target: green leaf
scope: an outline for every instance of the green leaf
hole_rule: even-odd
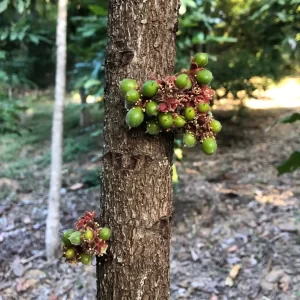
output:
[[[294,113],[280,120],[279,123],[293,123],[300,120],[300,113]]]
[[[17,9],[20,15],[21,14],[23,13],[25,9],[25,5],[23,1],[24,0],[18,0],[17,3]]]
[[[0,59],[5,59],[6,55],[6,51],[0,50]]]
[[[101,81],[96,79],[90,79],[84,84],[84,87],[85,89],[89,89],[91,87],[96,86],[101,84]]]
[[[9,3],[9,0],[3,0],[1,1],[0,2],[0,13],[4,12],[7,8]]]
[[[277,165],[278,174],[279,176],[285,173],[292,172],[299,168],[300,168],[300,153],[299,151],[295,151],[295,152],[291,154],[289,158],[278,166]]]
[[[96,5],[90,5],[88,6],[89,10],[90,10],[97,15],[102,16],[106,16],[108,12],[107,13],[107,9],[103,8],[102,6]]]
[[[81,243],[81,232],[77,231],[76,231],[72,233],[69,238],[70,242],[74,245],[80,245]]]
[[[39,42],[39,37],[38,36],[33,34],[29,34],[29,38],[33,43],[38,44]]]

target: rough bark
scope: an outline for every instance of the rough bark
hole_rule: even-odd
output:
[[[101,201],[102,217],[104,224],[112,228],[113,237],[110,243],[109,252],[105,260],[99,259],[97,265],[98,292],[97,299],[106,300],[134,299],[147,300],[156,299],[160,300],[169,299],[169,260],[170,238],[170,223],[172,215],[172,181],[171,176],[172,168],[173,138],[171,134],[167,134],[156,137],[147,136],[144,129],[128,129],[124,122],[126,111],[124,107],[124,100],[119,91],[119,82],[124,78],[134,78],[142,82],[153,75],[160,78],[173,72],[175,57],[175,42],[177,27],[177,14],[179,6],[179,1],[175,0],[166,1],[162,0],[140,1],[126,0],[111,0],[109,4],[108,39],[106,66],[104,148]]]
[[[60,222],[59,219],[60,199],[61,177],[62,155],[63,118],[63,111],[65,94],[66,78],[66,39],[67,17],[67,0],[59,0],[58,7],[58,13],[56,38],[57,51],[55,93],[55,100],[53,116],[51,154],[51,172],[50,187],[48,203],[48,212],[46,224],[46,236],[45,238],[47,258],[50,259],[57,256],[60,244],[59,233]]]

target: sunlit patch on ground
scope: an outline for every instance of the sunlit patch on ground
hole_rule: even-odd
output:
[[[256,192],[256,196],[255,197],[256,201],[257,201],[263,204],[272,204],[276,206],[281,206],[294,205],[295,203],[293,199],[290,198],[294,196],[292,191],[287,191],[280,193],[281,192],[275,189],[272,193],[265,194],[259,191]]]

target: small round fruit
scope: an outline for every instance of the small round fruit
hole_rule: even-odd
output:
[[[127,125],[131,128],[133,127],[137,127],[143,122],[144,118],[144,114],[142,110],[142,108],[137,106],[138,107],[134,107],[129,110],[126,116],[126,121]]]
[[[162,113],[158,115],[158,120],[159,124],[163,129],[167,129],[172,127],[173,125],[173,119],[172,114],[168,113]]]
[[[62,237],[62,241],[64,245],[68,246],[72,245],[70,240],[69,239],[70,235],[75,231],[72,229],[67,229],[69,230],[65,230],[63,233]]]
[[[79,231],[74,231],[74,232],[70,234],[69,238],[69,242],[70,241],[72,245],[80,245],[81,243],[81,232]]]
[[[220,132],[222,128],[222,126],[220,122],[216,120],[212,120],[210,124],[210,126],[213,132],[216,133]]]
[[[110,228],[106,227],[103,227],[100,232],[99,234],[99,238],[105,241],[109,239],[111,236],[111,232]]]
[[[140,98],[140,93],[136,90],[133,89],[133,90],[128,91],[125,96],[125,98],[127,102],[127,103],[131,104],[135,104]]]
[[[185,118],[179,115],[174,118],[174,123],[175,127],[180,128],[182,128],[186,123]]]
[[[66,252],[65,253],[65,257],[68,259],[73,259],[75,255],[75,249],[73,248],[68,248]]]
[[[217,145],[216,141],[212,138],[208,138],[204,139],[204,140],[202,144],[202,149],[205,154],[210,155],[214,154],[215,153],[217,149]]]
[[[183,89],[188,85],[189,78],[187,74],[181,74],[179,75],[178,75],[175,81],[175,84],[178,88]]]
[[[197,140],[194,134],[189,132],[188,132],[183,135],[183,140],[184,144],[188,147],[193,147],[197,144]]]
[[[207,65],[208,61],[208,55],[205,53],[197,53],[194,57],[194,62],[196,62],[196,63],[199,67],[203,67]]]
[[[198,111],[201,113],[207,113],[210,109],[210,105],[207,103],[200,103],[198,106]]]
[[[92,260],[92,256],[87,254],[83,253],[80,258],[80,261],[85,265],[86,265],[90,264]]]
[[[186,120],[190,121],[194,119],[196,115],[195,109],[192,107],[186,107],[184,111],[184,116]]]
[[[146,103],[145,110],[147,115],[150,116],[156,116],[158,113],[158,107],[159,105],[154,101],[150,101]]]
[[[138,85],[136,81],[132,79],[123,79],[120,83],[120,88],[121,92],[125,95],[128,91],[137,89]]]
[[[159,84],[154,80],[147,80],[142,86],[141,92],[144,97],[150,98],[156,95],[157,92],[159,88]]]
[[[84,238],[89,241],[93,239],[94,235],[92,230],[91,229],[87,229],[84,234]]]
[[[151,135],[156,135],[160,133],[160,127],[158,123],[159,122],[154,121],[150,121],[148,122],[147,123],[147,130],[146,132]]]
[[[190,79],[188,79],[188,82],[186,86],[185,85],[185,89],[191,89],[192,87],[192,83]]]
[[[196,79],[199,84],[203,84],[204,85],[208,84],[212,81],[213,77],[212,73],[208,70],[203,70],[199,71],[196,75]]]

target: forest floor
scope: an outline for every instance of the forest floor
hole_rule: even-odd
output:
[[[223,130],[218,137],[218,154],[210,157],[203,155],[198,147],[184,151],[184,160],[176,163],[180,181],[174,188],[174,215],[171,257],[171,299],[212,300],[239,299],[282,300],[300,299],[300,171],[278,177],[275,166],[288,157],[293,150],[300,149],[300,127],[298,123],[269,127],[284,115],[297,109],[282,109],[249,110],[247,118],[231,119],[227,110],[218,111],[218,115],[223,122]],[[1,162],[0,169],[0,300],[21,299],[53,300],[60,299],[94,300],[96,287],[94,266],[71,266],[60,260],[49,263],[45,260],[44,237],[49,178],[49,144],[51,113],[45,115],[45,108],[41,108],[26,122],[32,126],[32,132],[18,138],[11,136],[1,140],[0,147]],[[78,118],[69,118],[66,126],[63,177],[61,219],[63,229],[72,227],[75,220],[87,210],[99,211],[99,186],[93,186],[94,174],[98,175],[101,140],[101,128],[93,128],[92,132],[78,132]],[[45,120],[46,127],[38,125],[41,120]]]

